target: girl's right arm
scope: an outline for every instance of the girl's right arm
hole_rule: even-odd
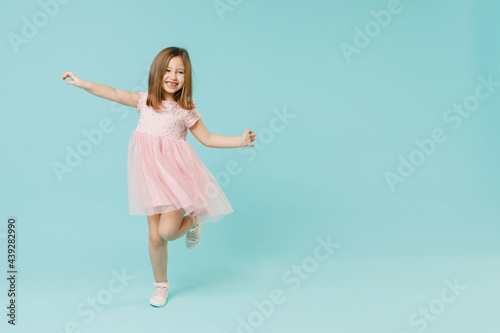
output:
[[[62,75],[63,80],[69,76],[73,81],[66,81],[66,83],[81,88],[94,95],[103,98],[125,105],[133,107],[137,106],[139,98],[139,92],[131,92],[114,88],[109,86],[99,84],[82,80],[76,76],[71,72],[67,72]]]

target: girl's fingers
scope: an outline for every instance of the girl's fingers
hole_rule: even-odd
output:
[[[76,78],[76,76],[71,72],[67,72],[63,74],[62,79],[66,79],[68,76],[73,80],[77,79]]]
[[[71,72],[67,72],[66,75],[67,78],[68,76],[72,79],[75,80],[76,76]]]

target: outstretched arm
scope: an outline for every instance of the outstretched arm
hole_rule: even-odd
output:
[[[131,92],[118,89],[112,87],[91,82],[85,81],[79,78],[71,72],[67,72],[62,75],[63,80],[69,77],[74,81],[66,81],[66,83],[83,89],[92,94],[99,97],[103,98],[125,105],[133,107],[137,106],[139,98],[139,94],[136,92]]]
[[[215,148],[235,148],[248,146],[249,147],[253,147],[252,142],[256,140],[256,134],[250,134],[254,131],[249,131],[249,127],[247,126],[245,132],[240,136],[226,136],[215,134],[210,133],[203,123],[200,118],[194,125],[190,127],[191,132],[197,139],[200,142],[205,146]]]

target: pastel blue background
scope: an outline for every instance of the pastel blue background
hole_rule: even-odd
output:
[[[9,2],[2,7],[2,107],[1,226],[0,232],[2,268],[6,272],[6,219],[12,215],[18,218],[18,326],[6,325],[7,283],[2,279],[2,331],[65,333],[65,326],[74,321],[78,332],[130,332],[168,330],[179,332],[417,332],[425,326],[427,332],[499,332],[500,324],[496,317],[500,303],[499,234],[500,86],[456,130],[442,118],[445,111],[475,92],[480,76],[500,81],[499,2],[491,0],[419,1],[401,0],[401,10],[349,63],[340,48],[342,42],[353,44],[356,26],[362,29],[373,19],[369,12],[385,9],[390,1],[235,1],[220,18],[212,1],[71,1],[59,7],[59,11],[16,53],[8,38],[10,32],[20,35],[24,21],[42,10],[38,1]],[[128,141],[140,118],[135,109],[118,105],[66,84],[60,76],[70,70],[82,79],[132,91],[146,91],[148,69],[157,53],[170,45],[188,49],[195,72],[194,100],[205,124],[212,133],[237,136],[248,126],[257,133],[256,147],[242,150],[205,148],[189,132],[188,140],[220,183],[235,211],[216,224],[204,224],[202,244],[194,251],[186,251],[183,238],[169,244],[169,298],[166,306],[157,310],[149,305],[153,279],[149,260],[146,216],[129,216],[126,171]],[[448,138],[392,192],[384,177],[384,172],[397,172],[399,154],[406,158],[417,148],[413,140],[429,138],[434,128],[441,128]],[[59,181],[51,165],[64,162],[67,147],[74,148],[85,139],[83,131],[95,129],[107,117],[114,128],[73,171]],[[79,314],[76,309],[90,298],[105,295],[116,270],[134,278],[87,322],[88,316]],[[264,302],[276,288],[282,291],[286,300],[252,329],[238,330],[239,318],[258,317],[254,301]],[[312,271],[296,290],[283,279],[295,265],[305,264]],[[445,282],[456,280],[466,287],[452,303],[439,301]],[[341,245],[322,262],[313,260],[318,237]],[[279,131],[271,129],[278,110],[296,116]],[[237,161],[242,171],[226,180],[221,176],[230,161]],[[433,306],[438,315],[424,321],[419,309]],[[421,322],[409,322],[412,315]]]

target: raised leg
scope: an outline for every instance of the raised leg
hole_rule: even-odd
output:
[[[185,210],[181,208],[181,209],[161,214],[159,224],[159,234],[161,238],[167,241],[172,241],[177,239],[185,235],[190,228],[194,226],[194,219],[190,216],[184,216]]]

